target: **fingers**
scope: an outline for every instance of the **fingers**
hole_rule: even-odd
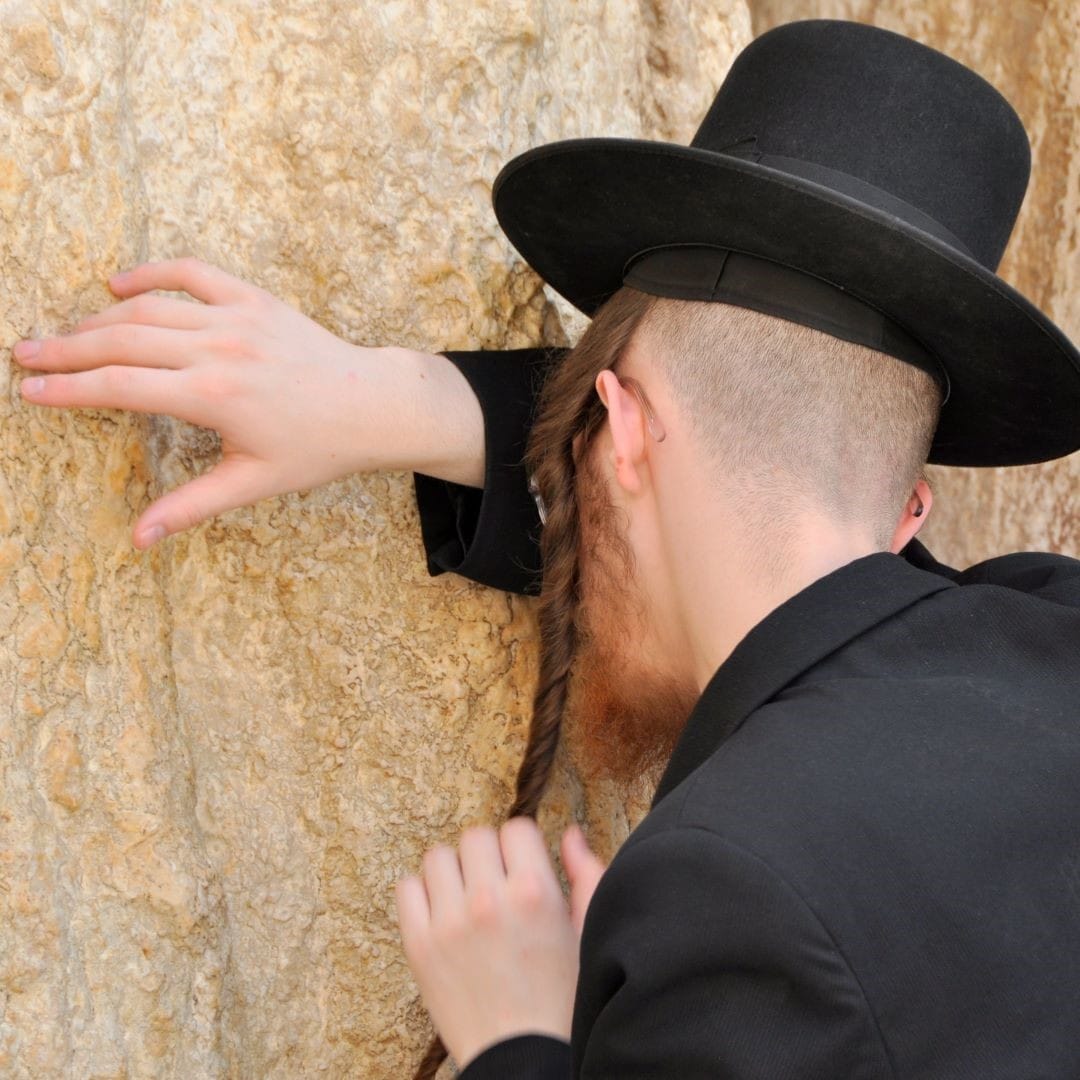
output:
[[[262,290],[198,259],[187,258],[155,263],[146,263],[112,277],[109,285],[116,294],[130,298],[82,319],[71,335],[16,343],[13,356],[25,367],[55,370],[82,370],[105,362],[180,367],[191,349],[191,341],[181,335],[170,337],[162,335],[167,331],[200,330],[211,324],[212,316],[205,304],[250,300]],[[177,298],[142,294],[154,288],[185,291],[207,303],[199,304]]]
[[[270,493],[260,483],[261,475],[255,464],[236,459],[226,458],[209,471],[158,499],[140,517],[133,529],[133,542],[136,549],[144,550],[165,537],[179,533],[230,509],[250,504]]]
[[[474,893],[487,887],[496,886],[505,878],[505,869],[498,836],[495,830],[489,827],[475,827],[464,830],[459,846],[459,857],[466,891]]]
[[[421,878],[415,875],[410,875],[398,881],[396,891],[396,901],[398,921],[406,949],[409,950],[411,946],[429,926],[431,917],[426,888]]]
[[[142,324],[175,329],[200,329],[209,323],[209,314],[205,305],[186,300],[150,294],[141,294],[112,305],[104,310],[88,315],[77,324],[73,332],[77,333],[107,325],[122,323]]]
[[[571,921],[580,936],[588,905],[606,868],[604,864],[589,848],[584,833],[575,825],[567,829],[562,837],[561,850],[562,860],[570,885],[570,909]]]
[[[253,295],[254,287],[216,267],[193,257],[175,259],[141,264],[128,271],[113,275],[109,280],[110,289],[117,295],[126,297],[153,289],[172,291],[184,291],[204,302],[221,304],[234,302]]]
[[[500,830],[500,843],[507,874],[507,891],[513,906],[530,917],[538,917],[543,913],[557,907],[565,912],[565,901],[542,833],[534,820],[524,817],[515,817],[504,823]]]
[[[464,888],[461,869],[456,851],[447,845],[438,845],[427,852],[423,859],[423,873],[432,919],[441,920],[455,919],[464,911]]]
[[[533,819],[521,816],[510,819],[502,825],[499,836],[503,860],[509,875],[530,872],[538,867],[547,867],[550,871],[550,858],[544,838],[537,824]]]
[[[36,352],[29,355],[26,343],[16,344],[14,356],[24,367],[48,371],[84,371],[108,364],[135,365],[143,367],[180,369],[191,362],[194,343],[191,336],[176,329],[122,323],[115,325],[107,325],[60,337],[41,339]],[[179,302],[193,309],[194,304]]]
[[[474,827],[464,831],[457,851],[446,845],[438,845],[424,854],[422,878],[402,878],[398,885],[398,903],[419,920],[422,913],[429,921],[460,926],[467,918],[479,923],[488,922],[509,896],[524,910],[536,911],[550,907],[552,900],[560,906],[564,903],[542,833],[532,819],[519,817],[504,823],[499,831],[486,827]],[[424,889],[427,908],[421,906],[412,881],[419,881]]]
[[[31,377],[23,380],[20,387],[24,397],[35,404],[58,407],[121,409],[154,414],[165,413],[206,426],[206,404],[196,400],[186,388],[183,373],[157,369],[111,365],[84,372]]]

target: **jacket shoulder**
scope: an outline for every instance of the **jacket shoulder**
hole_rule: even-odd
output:
[[[1063,555],[1045,552],[1017,552],[983,561],[959,573],[955,580],[959,585],[980,584],[995,585],[1069,606],[1080,607],[1080,560]]]
[[[574,1015],[575,1074],[583,1078],[681,1076],[795,1076],[808,1080],[833,1080],[837,1075],[890,1079],[893,1074],[877,1022],[856,977],[820,919],[791,883],[758,855],[712,829],[683,823],[654,810],[617,854],[600,881],[587,910],[581,944],[582,966]]]

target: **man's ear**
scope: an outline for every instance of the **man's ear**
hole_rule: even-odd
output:
[[[607,409],[613,446],[609,457],[618,483],[630,494],[638,494],[642,488],[642,478],[640,470],[645,458],[647,421],[637,396],[623,386],[614,372],[606,368],[596,378],[595,386],[600,399]]]
[[[933,501],[932,490],[923,478],[916,483],[912,494],[906,503],[896,528],[889,548],[890,552],[897,554],[914,538],[929,515]]]

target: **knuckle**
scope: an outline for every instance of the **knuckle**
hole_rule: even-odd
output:
[[[154,318],[157,308],[156,298],[147,294],[141,294],[131,300],[129,311],[132,318],[135,322],[149,321]]]
[[[252,342],[246,335],[233,332],[219,332],[214,336],[213,345],[216,352],[224,358],[241,359],[250,358],[253,354]]]
[[[460,944],[466,941],[470,935],[470,923],[463,913],[456,912],[445,915],[438,923],[438,940],[441,945],[452,947]]]
[[[277,302],[276,298],[266,290],[250,283],[245,283],[247,287],[244,302],[252,314],[263,317],[268,314]]]
[[[474,924],[482,928],[489,928],[497,925],[502,921],[503,909],[500,898],[494,889],[489,886],[483,886],[477,888],[468,898],[467,904],[469,917]]]
[[[103,339],[109,349],[119,354],[126,354],[130,352],[137,346],[138,340],[137,328],[131,324],[122,323],[114,325],[103,330]]]
[[[117,365],[110,365],[99,369],[98,375],[102,387],[111,394],[125,390],[130,383],[130,373],[128,369]]]
[[[539,874],[534,871],[522,871],[511,879],[509,887],[516,907],[520,910],[529,913],[536,913],[545,909],[549,903],[551,898],[549,883]]]
[[[238,382],[229,373],[213,367],[192,369],[187,373],[191,392],[197,397],[204,400],[225,400],[238,396],[239,390]]]

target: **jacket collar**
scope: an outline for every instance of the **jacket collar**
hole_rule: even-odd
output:
[[[707,684],[690,715],[653,797],[653,807],[719,747],[753,712],[826,657],[865,632],[927,596],[953,586],[933,559],[934,571],[917,567],[915,559],[877,552],[858,559],[822,577],[774,609],[745,636]]]

